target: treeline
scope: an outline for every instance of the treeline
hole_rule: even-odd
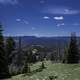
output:
[[[43,62],[42,63],[40,67],[40,71],[41,70],[45,68],[44,60],[50,60],[54,63],[55,62],[66,63],[70,64],[79,63],[79,59],[80,57],[78,45],[77,40],[76,34],[74,33],[71,34],[71,37],[70,42],[68,46],[65,46],[64,51],[64,53],[60,54],[60,48],[56,47],[58,48],[53,49],[53,51],[47,49],[47,47],[39,46],[32,47],[28,48],[25,49],[27,50],[22,49],[21,44],[22,44],[21,37],[19,37],[19,46],[16,50],[16,45],[15,41],[12,37],[8,37],[5,41],[4,39],[2,31],[3,32],[2,24],[1,26],[0,24],[0,79],[5,78],[11,77],[11,76],[24,73],[31,73],[31,71],[30,66],[35,63],[39,61]],[[26,43],[28,43],[27,41]]]
[[[60,49],[58,47],[57,52],[56,52],[53,54],[52,52],[51,57],[51,61],[55,61],[58,62],[58,61],[62,63],[75,64],[80,62],[80,51],[77,39],[76,34],[74,31],[72,34],[71,32],[71,37],[68,45],[66,46],[65,46],[63,55],[60,54]]]

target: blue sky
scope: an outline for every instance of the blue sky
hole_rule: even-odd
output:
[[[17,36],[21,35],[22,36],[49,36],[47,37],[56,36],[66,36],[70,35],[71,32],[76,32],[79,37],[80,35],[80,0],[0,0],[0,22],[2,22],[4,29],[4,35]]]

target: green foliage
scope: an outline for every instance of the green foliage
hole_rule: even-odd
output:
[[[51,53],[50,60],[53,61],[55,60],[54,55],[55,54]]]
[[[64,57],[63,55],[62,63],[67,63],[67,59],[68,51],[67,47],[65,47],[64,52]]]
[[[27,57],[26,58],[28,63],[32,63],[32,55],[33,55],[31,50],[30,49],[27,53]]]
[[[23,73],[30,73],[30,65],[31,63],[35,63],[36,61],[36,56],[33,52],[32,54],[32,50],[30,50],[26,52],[26,57],[25,64],[23,69]]]
[[[12,52],[15,48],[15,42],[13,38],[12,37],[8,37],[8,39],[6,41],[6,51],[8,59],[8,64],[10,64],[12,60],[11,56],[10,58]]]
[[[36,58],[36,54],[32,53],[32,50],[30,50],[28,51],[26,56],[28,57],[26,58],[28,63],[35,63],[37,61]]]
[[[76,35],[74,34],[72,34],[71,37],[70,45],[69,46],[67,59],[67,63],[78,63],[79,59],[79,53],[77,44]]]
[[[0,25],[0,80],[2,78],[9,77],[8,65],[7,64],[7,59],[4,48],[4,40],[2,32],[3,30],[2,29],[2,25]]]
[[[59,77],[57,76],[49,76],[49,78],[50,80],[57,79]]]
[[[44,69],[45,67],[45,65],[43,61],[42,60],[41,69]]]
[[[22,73],[30,73],[30,67],[29,63],[25,62],[25,63]]]
[[[26,51],[26,57],[23,70],[22,73],[30,73],[30,64],[32,61],[32,51],[28,51],[27,53]]]

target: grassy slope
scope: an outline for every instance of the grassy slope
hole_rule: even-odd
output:
[[[34,74],[30,76],[24,75],[23,74],[15,76],[10,79],[7,80],[49,80],[48,76],[50,75],[54,75],[52,76],[56,75],[59,77],[56,79],[52,79],[55,80],[80,80],[80,64],[73,64],[75,65],[69,64],[53,64],[49,61],[48,61],[44,64],[46,65],[46,69],[45,69],[41,72],[34,73]],[[32,70],[34,69],[34,70],[38,68],[39,67],[41,63],[38,63],[34,65],[31,67],[31,71]]]

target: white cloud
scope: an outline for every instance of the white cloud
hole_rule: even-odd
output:
[[[55,7],[57,6],[49,6],[45,8],[44,8],[42,12],[44,13],[53,14],[61,14],[68,15],[79,14],[80,12],[79,10],[72,9],[68,7],[61,6]]]
[[[63,23],[58,23],[56,26],[58,27],[66,25]]]
[[[21,23],[28,24],[30,23],[27,21],[28,20],[18,18],[17,17],[16,21]]]
[[[53,18],[56,20],[63,20],[65,18],[62,16],[57,16]]]
[[[17,22],[20,22],[22,20],[20,19],[16,19]]]
[[[43,19],[50,19],[50,17],[46,16],[44,16]]]
[[[18,3],[18,0],[0,0],[0,3],[3,4],[12,4],[13,5]]]
[[[69,23],[71,24],[65,23],[67,24],[63,23],[58,23],[56,26],[58,27],[66,25],[67,26],[74,26],[72,27],[76,26],[74,27],[79,26],[80,26],[80,23]]]

